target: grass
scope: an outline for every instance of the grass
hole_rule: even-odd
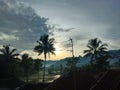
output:
[[[39,81],[38,78],[38,74],[37,73],[35,74],[30,75],[29,78],[29,82],[35,83],[42,82],[43,74],[42,70],[40,73],[39,71]],[[60,75],[56,74],[48,74],[48,72],[46,72],[45,76],[46,74],[45,78],[45,82],[52,82],[56,79],[60,77]],[[24,80],[25,82],[25,79]]]

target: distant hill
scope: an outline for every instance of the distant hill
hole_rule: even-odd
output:
[[[115,57],[120,55],[120,50],[110,50],[109,53],[113,56]]]
[[[108,59],[108,60],[110,64],[111,65],[115,63],[116,61],[117,63],[120,58],[120,50],[110,50],[109,52],[112,57]],[[77,64],[77,67],[80,67],[84,65],[89,64],[89,63],[91,56],[87,56],[89,57],[81,57]]]
[[[61,64],[64,68],[66,66],[67,62],[70,57],[66,58],[59,60],[56,61],[50,60],[46,62],[46,67],[49,67],[54,66],[56,68],[60,66]]]
[[[59,61],[52,60],[48,60],[47,62],[46,60],[46,67],[49,67]]]
[[[110,65],[114,65],[116,63],[120,60],[120,50],[110,50],[109,53],[111,54],[112,58],[107,59],[110,61]]]
[[[61,59],[63,60],[60,60],[53,64],[51,64],[55,66],[53,67],[59,67],[61,64],[64,68],[66,65],[68,60],[65,59]]]
[[[69,58],[65,58],[57,61],[47,61],[46,66],[49,67],[52,65],[54,65],[54,67],[59,67],[61,64],[64,68],[66,66],[67,62],[70,57],[67,57]],[[120,58],[120,50],[110,50],[109,52],[112,57],[107,60],[110,61],[110,65],[114,64],[116,61],[117,63]],[[77,67],[85,66],[83,65],[89,64],[89,63],[91,56],[87,56],[89,57],[79,57],[79,62],[78,60]]]

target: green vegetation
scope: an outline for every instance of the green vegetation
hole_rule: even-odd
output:
[[[34,66],[34,70],[35,69],[37,73],[38,71],[38,82],[40,78],[40,70],[42,70],[42,61],[44,60],[36,59],[35,58]]]
[[[22,57],[21,61],[22,60],[20,64],[23,69],[26,79],[27,83],[29,79],[29,74],[31,71],[33,67],[33,62],[32,58],[27,55],[29,54],[24,54],[23,53]]]
[[[36,73],[29,76],[29,82],[35,83],[42,82],[43,78],[43,72],[41,70],[39,73],[39,79],[35,77],[38,77],[38,74]],[[45,82],[51,82],[58,78],[59,76],[60,78],[60,75],[54,74],[50,74],[46,71],[45,73],[46,77],[45,75],[46,79],[45,77]]]
[[[21,79],[27,82],[50,82],[54,80],[60,76],[70,72],[71,71],[78,69],[87,70],[103,70],[110,69],[109,64],[109,63],[108,59],[111,57],[108,51],[107,50],[107,44],[103,44],[102,41],[101,41],[96,38],[89,40],[87,47],[90,49],[84,51],[85,55],[84,57],[88,57],[87,56],[91,57],[90,63],[81,67],[76,67],[76,65],[78,62],[80,58],[81,57],[69,57],[62,60],[66,62],[62,62],[65,64],[60,63],[58,66],[52,65],[48,68],[46,67],[46,63],[47,55],[50,56],[50,54],[55,54],[54,51],[55,51],[54,44],[54,38],[50,38],[50,40],[48,35],[43,35],[45,36],[41,36],[39,40],[37,41],[38,45],[36,47],[35,45],[34,51],[39,53],[37,54],[40,55],[43,53],[44,57],[45,60],[39,59],[34,59],[27,54],[20,55],[17,53],[17,49],[11,49],[10,45],[8,45],[2,46],[4,47],[0,49],[0,69],[1,75],[12,75]],[[118,68],[120,65],[120,59],[119,62],[115,64]],[[19,59],[18,57],[19,55]]]
[[[11,45],[5,45],[5,47],[4,45],[2,49],[0,49],[1,55],[0,54],[1,58],[0,59],[3,59],[0,61],[2,61],[1,65],[2,65],[4,70],[6,71],[4,72],[7,72],[11,74],[14,73],[15,75],[17,66],[17,60],[16,56],[20,55],[18,53],[14,53],[18,50],[16,49],[12,49],[11,51],[10,46]]]
[[[84,50],[84,52],[86,55],[84,56],[91,56],[90,64],[94,67],[96,68],[94,69],[107,69],[109,65],[109,62],[107,60],[110,56],[107,50],[107,47],[108,45],[104,43],[104,45],[101,40],[99,40],[96,38],[93,39],[90,39],[87,45],[87,48],[88,46],[89,50]]]
[[[67,62],[67,67],[69,71],[74,70],[77,68],[76,65],[80,57],[71,57],[73,58],[69,58],[69,60]]]
[[[43,35],[43,37],[42,35],[38,41],[37,40],[38,45],[36,47],[35,45],[34,51],[38,52],[40,56],[43,52],[44,56],[44,60],[45,58],[44,63],[43,77],[43,83],[45,80],[45,70],[46,72],[45,68],[46,70],[46,65],[47,53],[50,58],[50,54],[54,54],[55,56],[54,50],[55,52],[54,44],[54,40],[55,42],[54,38],[50,38],[49,40],[49,35]]]

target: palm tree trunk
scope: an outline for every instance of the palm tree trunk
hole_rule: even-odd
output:
[[[40,72],[39,74],[40,70],[38,70],[38,83],[40,78]]]
[[[27,69],[26,76],[26,80],[28,84],[29,78],[28,71]]]
[[[46,53],[44,53],[44,58],[45,58],[43,70],[43,84],[45,81],[45,77],[46,65]]]

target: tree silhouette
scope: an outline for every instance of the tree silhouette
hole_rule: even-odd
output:
[[[105,57],[106,58],[106,61],[109,56],[109,53],[106,51],[107,50],[107,47],[108,45],[104,43],[102,43],[102,41],[97,39],[97,38],[91,39],[88,42],[87,46],[89,48],[89,50],[84,50],[84,52],[86,55],[85,56],[91,56],[91,61],[90,62],[92,65],[95,64],[97,60],[100,60],[101,59],[102,60],[103,57]],[[106,58],[107,57],[107,58]]]
[[[20,54],[17,53],[13,53],[17,51],[17,49],[14,49],[10,50],[10,45],[3,45],[3,47],[4,48],[0,49],[0,51],[5,58],[7,62],[8,61],[9,62],[11,60],[16,59],[14,58]]]
[[[20,65],[21,65],[24,70],[24,73],[26,77],[26,81],[28,82],[29,78],[29,72],[33,65],[33,59],[31,57],[30,58],[28,54],[23,54],[22,56],[22,60]]]
[[[68,64],[66,64],[68,68],[70,71],[74,71],[76,69],[76,65],[79,59],[79,57],[70,57],[69,59],[68,57],[67,63]]]
[[[47,53],[50,58],[50,54],[54,54],[55,56],[54,50],[55,52],[54,44],[54,40],[55,42],[54,38],[50,38],[49,40],[49,35],[43,35],[43,37],[42,35],[38,41],[37,40],[38,45],[36,47],[35,45],[34,51],[38,52],[39,54],[37,55],[41,55],[43,52],[44,56],[44,60],[45,58],[44,63],[43,77],[43,83],[45,80],[45,73],[46,69],[45,71],[46,67],[45,69],[46,65],[46,63]]]
[[[38,82],[39,80],[40,73],[39,75],[40,72],[40,69],[42,69],[42,60],[40,59],[35,59],[34,66],[35,69],[38,73]]]
[[[15,69],[10,67],[14,64],[14,63],[16,59],[16,56],[20,55],[18,53],[14,53],[18,50],[16,49],[14,49],[10,50],[10,45],[3,45],[3,47],[4,48],[0,49],[0,51],[2,55],[4,60],[5,60],[8,73],[9,71],[10,73],[12,68],[13,69]],[[12,71],[13,71],[14,70],[12,70]]]

